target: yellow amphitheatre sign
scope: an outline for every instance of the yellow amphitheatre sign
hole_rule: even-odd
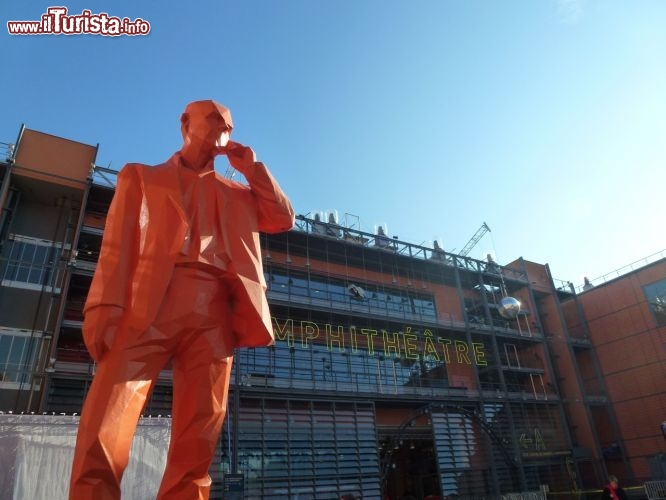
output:
[[[479,366],[487,366],[484,343],[437,337],[428,329],[424,329],[420,336],[410,327],[405,327],[404,331],[392,332],[383,329],[359,328],[352,326],[321,324],[310,321],[279,320],[272,317],[276,340],[285,341],[291,347],[297,344],[306,349],[311,344],[325,344],[329,351],[337,350],[344,353],[348,348],[352,353],[365,352],[372,356],[378,350],[386,356],[402,357],[415,360],[426,359],[433,361],[443,361],[448,364],[452,363],[475,364]]]

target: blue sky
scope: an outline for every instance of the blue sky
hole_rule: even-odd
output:
[[[363,230],[373,231],[377,224],[387,224],[389,233],[409,242],[430,244],[436,237],[446,250],[460,250],[485,220],[491,229],[469,255],[480,259],[490,252],[504,265],[518,257],[549,264],[554,277],[581,285],[584,276],[595,278],[666,248],[664,187],[666,183],[666,2],[658,0],[417,0],[295,0],[189,1],[170,8],[168,2],[74,1],[64,3],[71,14],[84,10],[150,22],[151,34],[137,37],[67,36],[9,36],[3,23],[10,20],[38,20],[52,3],[6,0],[1,4],[4,87],[0,141],[13,143],[21,126],[100,146],[97,163],[117,169],[127,162],[161,163],[180,147],[179,116],[187,102],[211,97],[231,108],[235,123],[234,139],[252,146],[282,184],[299,214],[330,210],[359,216]]]

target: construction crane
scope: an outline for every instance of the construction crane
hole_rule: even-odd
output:
[[[460,256],[465,256],[469,254],[469,253],[483,236],[488,232],[491,232],[489,227],[484,221],[481,226],[472,237],[465,246],[459,253]]]

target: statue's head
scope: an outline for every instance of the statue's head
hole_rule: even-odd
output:
[[[181,117],[181,130],[184,142],[183,148],[204,155],[214,155],[217,149],[225,146],[229,140],[233,124],[230,111],[225,107],[212,100],[194,101],[187,105]]]

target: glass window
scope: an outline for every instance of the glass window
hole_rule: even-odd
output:
[[[56,259],[56,254],[59,250],[53,242],[20,236],[15,236],[13,240],[8,240],[9,250],[4,269],[0,273],[4,286],[12,286],[29,285],[25,288],[39,288],[50,283],[53,270],[53,263]]]
[[[349,299],[348,298],[348,293],[346,287],[340,283],[332,282],[329,286],[329,294],[330,300],[337,302],[342,302],[347,303]]]
[[[21,260],[25,262],[33,262],[35,257],[36,245],[28,243],[15,242],[23,246],[23,251],[21,256]]]
[[[12,343],[14,337],[10,335],[0,335],[0,370],[4,368],[8,359]]]
[[[275,273],[271,275],[270,281],[271,285],[271,289],[276,291],[283,292],[288,292],[289,280],[287,276],[279,273]]]
[[[47,259],[48,249],[46,246],[43,246],[39,245],[41,246],[36,246],[35,251],[34,261],[37,263],[47,263]]]
[[[269,291],[276,293],[286,293],[291,295],[329,301],[342,305],[347,309],[350,303],[356,306],[363,304],[375,313],[384,314],[388,311],[395,314],[432,318],[436,317],[434,302],[431,296],[413,293],[405,294],[398,291],[386,290],[380,290],[378,286],[365,283],[353,283],[363,288],[365,297],[362,301],[354,300],[348,290],[349,283],[342,280],[321,276],[309,275],[302,272],[271,268],[266,274]]]
[[[13,261],[17,261],[20,260],[20,257],[23,246],[18,242],[14,242],[11,246],[9,258]]]
[[[653,313],[658,327],[666,325],[666,279],[648,285],[644,286],[644,290],[649,306]]]
[[[308,283],[307,279],[295,276],[290,278],[289,282],[290,288],[290,293],[301,296],[309,296]]]
[[[27,335],[23,332],[13,332],[10,330],[3,330],[0,334],[0,381],[9,382],[20,382],[25,381],[28,374],[32,372],[35,358],[40,347],[41,337],[41,332],[35,332],[33,337]]]

